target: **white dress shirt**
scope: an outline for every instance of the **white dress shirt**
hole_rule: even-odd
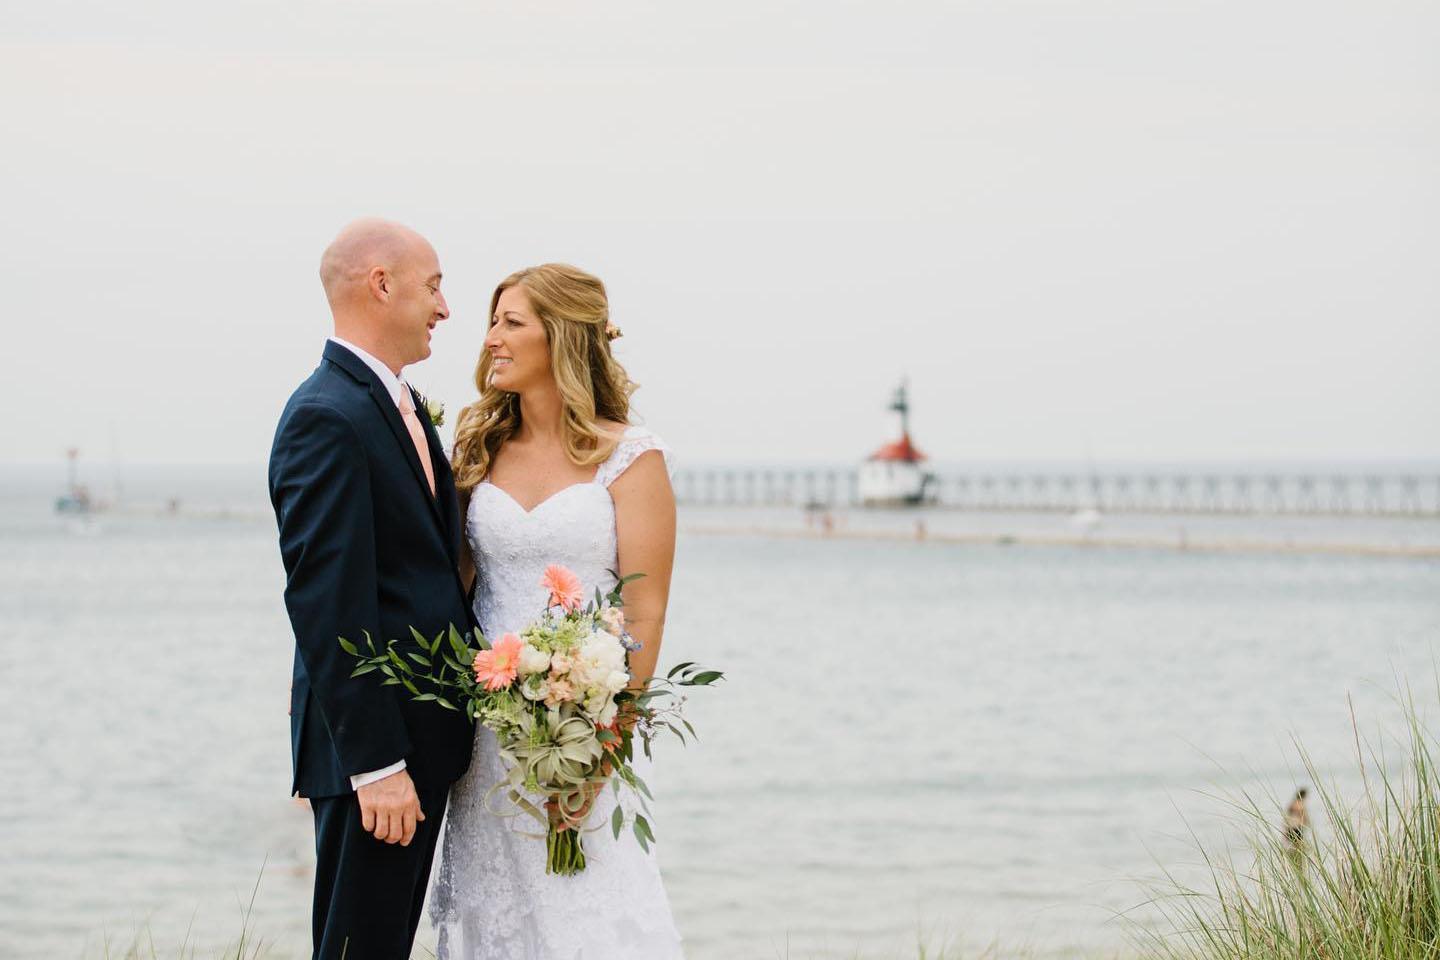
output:
[[[351,351],[373,371],[387,390],[398,409],[401,408],[401,397],[409,387],[382,362],[361,348],[339,337],[331,336],[329,340]],[[362,786],[372,783],[405,769],[407,763],[402,759],[395,763],[381,769],[351,776],[350,781],[353,789],[357,790]]]

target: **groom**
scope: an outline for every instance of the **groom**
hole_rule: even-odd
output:
[[[449,787],[468,767],[473,731],[465,716],[411,700],[403,687],[382,687],[374,674],[350,678],[356,662],[340,649],[339,636],[361,643],[366,630],[379,646],[390,639],[409,638],[411,625],[430,638],[453,624],[464,632],[474,625],[456,569],[461,527],[451,470],[423,404],[401,378],[403,368],[430,355],[431,330],[448,315],[436,252],[420,235],[398,224],[363,219],[344,228],[322,256],[320,275],[334,320],[334,336],[326,343],[319,368],[293,393],[281,416],[270,456],[269,483],[287,579],[285,600],[296,640],[291,713],[293,793],[309,798],[315,817],[317,859],[313,913],[314,958],[397,960],[410,956]]]

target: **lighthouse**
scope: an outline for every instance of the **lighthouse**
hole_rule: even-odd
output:
[[[907,383],[902,381],[891,402],[890,409],[900,414],[901,432],[900,438],[885,445],[873,453],[860,465],[857,481],[859,498],[864,506],[892,506],[917,505],[926,502],[928,489],[935,478],[923,468],[925,456],[916,448],[910,437],[908,425],[909,404]]]

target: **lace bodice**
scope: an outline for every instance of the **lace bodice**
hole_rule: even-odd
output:
[[[431,904],[441,960],[672,960],[683,956],[653,849],[647,855],[626,831],[616,842],[608,826],[616,801],[609,788],[597,800],[588,822],[603,828],[585,834],[588,869],[570,878],[544,874],[545,842],[523,834],[538,829],[532,820],[506,820],[484,809],[484,795],[504,774],[493,733],[479,726],[470,770],[453,786]],[[670,451],[653,433],[632,425],[591,481],[565,487],[527,512],[503,490],[487,482],[474,487],[466,519],[466,534],[478,569],[474,611],[487,639],[522,628],[541,614],[547,596],[539,581],[548,564],[563,563],[579,577],[587,595],[611,589],[618,564],[615,513],[608,486],[645,452],[658,449],[670,466]],[[657,792],[652,768],[642,753],[635,761],[636,772]],[[622,804],[633,817],[631,797]]]
[[[518,631],[541,613],[547,594],[539,582],[545,567],[555,562],[567,566],[581,579],[587,599],[597,587],[605,594],[615,584],[610,572],[618,568],[614,506],[608,488],[643,452],[660,450],[669,470],[671,455],[668,447],[652,433],[638,426],[630,426],[612,454],[600,464],[593,480],[564,487],[527,512],[511,496],[487,480],[474,487],[466,520],[466,533],[474,555],[477,571],[475,611],[485,637],[493,641],[506,631]]]

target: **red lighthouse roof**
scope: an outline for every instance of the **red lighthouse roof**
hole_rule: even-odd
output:
[[[899,439],[884,446],[867,458],[871,461],[883,461],[917,463],[926,459],[924,455],[914,446],[907,432]]]

